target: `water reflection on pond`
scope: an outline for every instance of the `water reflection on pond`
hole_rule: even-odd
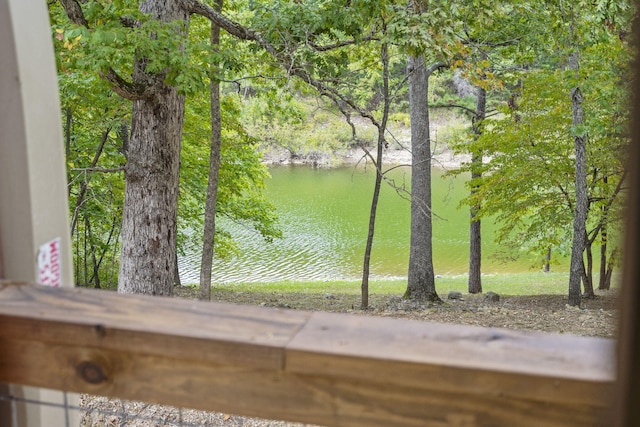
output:
[[[271,168],[272,177],[267,183],[267,196],[277,208],[284,236],[270,244],[263,241],[255,232],[234,224],[225,223],[225,227],[232,230],[239,243],[240,255],[226,261],[214,260],[213,279],[215,283],[293,280],[319,280],[358,279],[361,274],[373,185],[373,170],[346,168],[322,169],[300,166],[288,166]],[[468,210],[464,207],[458,208],[459,202],[466,195],[465,178],[442,177],[442,172],[434,170],[432,203],[435,215],[433,227],[434,263],[436,274],[448,276],[467,273],[468,265]],[[409,249],[410,206],[408,200],[388,185],[384,185],[379,205],[371,267],[372,277],[406,277]],[[496,249],[491,236],[495,226],[488,221],[483,221],[483,272],[490,273],[530,271],[531,259],[525,259],[505,264],[491,256]],[[183,283],[198,283],[200,254],[191,254],[180,258],[180,270]],[[409,170],[400,168],[394,171],[391,177],[397,186],[408,186],[410,179]]]

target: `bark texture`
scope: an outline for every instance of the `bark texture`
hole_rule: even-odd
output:
[[[423,57],[408,57],[408,72],[411,126],[412,162],[411,193],[411,223],[410,252],[407,287],[404,298],[436,301],[440,300],[436,292],[433,263],[432,234],[431,188],[431,155],[429,130],[428,93],[428,80],[430,72],[426,69]]]
[[[568,301],[569,306],[579,306],[581,302],[581,279],[585,273],[583,255],[585,249],[586,223],[588,208],[587,179],[586,166],[586,145],[587,135],[579,131],[574,138],[575,162],[575,175],[576,201],[574,211],[572,248],[571,255]],[[572,123],[575,129],[579,129],[583,124],[583,96],[579,87],[574,87],[571,92],[573,116]],[[577,54],[570,59],[571,67],[577,70]]]
[[[474,203],[470,208],[470,246],[469,267],[468,292],[473,294],[482,292],[481,271],[481,221],[477,216],[480,209],[479,203]],[[478,87],[476,109],[473,124],[474,139],[480,138],[482,132],[482,122],[485,118],[486,114],[486,91],[483,87]],[[481,179],[482,153],[477,152],[473,152],[471,162],[471,176],[472,182],[471,189],[471,198],[478,192],[477,185],[472,180]]]
[[[176,231],[180,144],[184,114],[184,97],[174,88],[164,84],[164,74],[150,74],[145,70],[146,58],[138,58],[134,66],[133,83],[137,87],[144,86],[144,96],[134,101],[133,105],[131,134],[127,149],[127,163],[125,169],[126,188],[123,212],[122,242],[118,287],[120,293],[141,293],[153,295],[172,295],[176,254]],[[147,0],[140,5],[140,9],[162,21],[187,20],[187,15],[174,0]]]
[[[205,206],[203,237],[203,245],[200,276],[200,290],[199,299],[204,300],[210,300],[211,290],[212,265],[213,261],[216,225],[215,223],[220,163],[221,140],[220,85],[212,70],[210,87],[211,117],[212,134],[211,139],[207,194]],[[220,41],[220,27],[212,21],[211,26],[211,36],[210,40],[212,48],[216,49]],[[216,7],[219,12],[222,8],[223,0],[217,0]]]

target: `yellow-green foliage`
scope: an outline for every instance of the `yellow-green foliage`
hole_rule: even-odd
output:
[[[303,155],[313,151],[330,152],[347,147],[352,141],[351,130],[344,118],[337,110],[330,105],[320,100],[302,97],[290,98],[284,97],[278,103],[260,98],[249,98],[244,100],[243,119],[249,133],[257,140],[264,151],[272,147],[283,148],[294,154]]]

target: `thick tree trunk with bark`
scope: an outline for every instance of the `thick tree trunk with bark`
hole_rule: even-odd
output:
[[[127,164],[125,170],[126,186],[123,210],[122,247],[119,275],[118,291],[124,293],[142,293],[154,295],[171,295],[174,278],[175,249],[180,145],[184,106],[184,100],[173,88],[165,87],[162,95],[150,100],[134,101],[132,120],[132,133],[129,145]]]
[[[575,177],[576,201],[574,210],[573,233],[568,298],[568,305],[573,306],[580,306],[581,302],[580,283],[583,276],[585,274],[583,256],[585,249],[586,224],[588,209],[587,176],[586,169],[586,148],[587,136],[584,132],[579,130],[583,123],[583,96],[580,88],[576,87],[571,90],[571,95],[573,115],[572,123],[577,132],[574,138],[575,162]],[[576,53],[569,58],[570,69],[578,70],[578,54]]]
[[[213,69],[210,76],[211,80],[210,86],[211,118],[212,133],[211,138],[207,194],[205,206],[203,237],[203,245],[200,276],[200,290],[199,299],[204,300],[210,300],[211,292],[211,281],[215,236],[215,222],[220,163],[221,142],[220,86]],[[210,40],[212,48],[216,49],[220,41],[220,27],[212,21],[211,26],[211,36]],[[222,8],[223,0],[217,0],[216,8],[219,12]]]
[[[475,203],[470,208],[470,248],[469,267],[468,292],[473,294],[482,292],[481,271],[481,222],[479,218],[476,218],[480,207],[479,203]],[[485,118],[486,114],[486,90],[481,87],[477,87],[477,97],[476,110],[473,122],[473,130],[475,139],[479,138],[482,133],[482,122]],[[477,185],[474,181],[481,178],[482,157],[482,153],[473,152],[471,162],[471,198],[477,193]]]
[[[127,163],[125,168],[126,190],[123,210],[122,241],[118,288],[120,293],[141,293],[153,295],[172,295],[176,249],[177,209],[180,146],[184,113],[184,97],[174,88],[164,84],[164,75],[156,75],[145,72],[145,58],[140,58],[136,61],[133,77],[134,85],[145,86],[144,94],[133,102],[131,134],[127,149]],[[174,0],[149,0],[141,4],[140,9],[159,20],[167,22],[178,20],[187,21],[187,15]],[[112,77],[106,76],[111,81]]]
[[[433,263],[432,236],[431,185],[431,154],[429,129],[428,92],[428,79],[435,66],[426,69],[423,57],[408,57],[408,72],[410,107],[412,156],[411,201],[411,225],[410,252],[407,289],[404,298],[434,301],[441,301],[436,293]]]

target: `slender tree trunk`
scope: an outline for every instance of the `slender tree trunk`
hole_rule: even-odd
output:
[[[568,305],[573,306],[580,306],[581,302],[580,288],[580,281],[584,274],[584,265],[583,256],[585,248],[586,224],[588,209],[587,178],[586,167],[586,146],[587,136],[585,132],[580,130],[584,122],[583,117],[583,96],[580,87],[576,87],[571,90],[573,117],[572,123],[574,128],[578,130],[574,139],[575,161],[575,175],[576,201],[574,210],[573,231],[568,298]],[[576,51],[569,59],[570,68],[578,71],[578,55]]]
[[[598,289],[602,290],[606,289],[605,284],[607,268],[607,252],[606,233],[603,228],[603,230],[601,233],[601,237],[602,239],[600,249],[600,261],[599,278],[599,282]]]
[[[600,232],[601,241],[600,250],[600,263],[599,284],[598,289],[601,290],[607,289],[605,284],[607,272],[607,239],[608,235],[607,231],[606,218],[605,218],[602,226]],[[604,176],[603,181],[606,185],[608,182],[607,176]],[[604,215],[606,215],[606,210],[603,206],[602,210]]]
[[[146,72],[146,59],[138,58],[134,66],[133,79],[135,83],[147,86],[147,90],[143,98],[135,100],[133,104],[131,137],[128,144],[125,177],[126,185],[123,212],[121,256],[118,283],[118,293],[141,293],[153,295],[172,295],[176,252],[177,208],[180,146],[184,113],[184,97],[174,88],[166,85],[164,73],[157,75]],[[141,4],[140,10],[166,22],[178,20],[186,21],[188,17],[175,0],[147,0]]]
[[[71,153],[72,125],[73,121],[73,114],[71,108],[67,107],[65,110],[65,125],[64,129],[65,137],[65,154],[68,160]]]
[[[587,298],[591,299],[595,297],[593,286],[593,261],[592,244],[590,240],[585,236],[585,248],[587,261],[585,273],[583,276],[583,285],[584,291],[581,298]]]
[[[94,280],[94,276],[97,277],[96,282],[96,287],[100,287],[100,279],[98,275],[100,271],[101,265],[105,257],[109,251],[109,246],[113,237],[115,233],[116,228],[119,222],[117,217],[114,217],[110,231],[106,242],[105,247],[100,256],[96,261],[94,258],[94,271],[93,275],[89,280],[90,283]],[[115,252],[117,246],[117,242],[114,247],[113,252]],[[90,239],[93,239],[91,231],[90,233]]]
[[[479,202],[475,201],[470,208],[470,248],[469,267],[468,292],[473,294],[482,292],[481,273],[481,220],[476,217],[481,207]],[[486,115],[486,90],[481,87],[477,87],[477,97],[476,110],[473,122],[474,139],[478,139],[482,133],[482,123]],[[477,181],[482,177],[481,170],[483,158],[482,153],[478,152],[473,152],[471,162],[471,200],[477,192],[478,185]]]
[[[545,256],[545,260],[543,268],[543,271],[546,273],[550,272],[550,268],[551,252],[552,250],[550,246],[547,251]]]
[[[378,202],[383,178],[382,164],[383,150],[385,143],[385,136],[389,113],[390,102],[389,91],[389,68],[388,47],[386,43],[381,47],[381,59],[383,67],[383,94],[384,104],[382,120],[378,126],[377,155],[375,163],[376,171],[376,175],[369,219],[368,231],[363,264],[363,272],[361,286],[361,309],[367,309],[369,300],[369,283],[371,252],[372,251]]]
[[[99,289],[101,288],[99,273],[99,265],[98,260],[96,256],[96,249],[93,235],[89,218],[85,215],[84,219],[86,228],[88,233],[88,238],[90,250],[92,265],[92,275],[86,284],[88,286],[92,281],[94,284],[94,288]]]
[[[617,248],[613,250],[608,262],[604,280],[602,284],[602,288],[598,288],[604,290],[609,290],[611,285],[611,280],[618,252]]]
[[[79,213],[80,209],[84,203],[89,181],[88,173],[86,173],[85,178],[80,185],[80,190],[77,196],[71,221],[70,230],[70,234],[73,234],[76,226]],[[101,137],[101,140],[97,148],[92,161],[90,165],[90,168],[96,167],[99,160],[104,149],[105,144],[108,138],[111,128],[107,128],[103,133]]]
[[[368,231],[363,264],[363,270],[361,286],[361,309],[366,310],[368,307],[369,292],[368,288],[369,284],[371,254],[373,245],[373,240],[375,233],[375,224],[380,191],[383,177],[381,167],[381,163],[383,151],[382,149],[383,145],[380,141],[380,136],[379,136],[377,149],[376,174],[374,189],[370,211],[369,220]]]
[[[181,283],[179,266],[177,254],[178,252],[176,247],[176,256],[174,264],[174,271],[173,286],[176,287],[182,287]]]
[[[65,124],[64,128],[65,146],[65,157],[68,162],[71,152],[71,136],[73,119],[72,110],[68,106],[65,110]],[[67,197],[70,198],[71,192],[71,178],[70,173],[67,169]],[[73,232],[70,233],[73,235]]]
[[[428,92],[428,79],[430,74],[441,65],[436,63],[427,70],[425,66],[423,57],[408,57],[408,73],[410,108],[412,156],[411,199],[411,225],[410,252],[407,287],[404,297],[410,299],[419,299],[431,301],[441,301],[436,292],[433,263],[432,238],[431,183],[431,154],[429,129]]]
[[[215,235],[215,222],[220,163],[221,141],[221,126],[220,93],[219,82],[215,75],[216,65],[212,63],[212,70],[210,74],[210,83],[211,121],[212,131],[210,149],[210,156],[207,193],[205,209],[203,236],[203,244],[200,277],[200,290],[199,299],[204,300],[210,300],[211,292],[211,280]],[[217,49],[220,41],[220,27],[212,21],[210,42],[213,49]],[[223,0],[217,0],[216,7],[218,11],[222,10]]]
[[[87,251],[87,243],[88,239],[87,235],[88,235],[87,227],[85,226],[83,230],[83,282],[83,286],[88,286],[89,282],[88,281],[88,272]]]

